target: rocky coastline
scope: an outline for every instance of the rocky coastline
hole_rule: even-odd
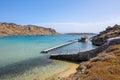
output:
[[[0,36],[16,35],[45,35],[58,34],[55,30],[51,28],[47,28],[39,26],[33,25],[20,25],[13,23],[9,23],[3,22],[5,23],[0,23]]]
[[[108,39],[106,43],[103,45],[91,50],[82,52],[78,52],[77,54],[51,54],[50,59],[64,60],[65,61],[78,62],[76,63],[86,61],[91,59],[92,58],[96,57],[97,55],[105,50],[110,46],[113,45],[120,44],[120,37],[116,37]]]
[[[91,40],[93,45],[100,46],[104,44],[107,40],[107,39],[115,37],[119,37],[120,35],[120,25],[116,25],[118,24],[114,25],[113,27],[109,26],[105,29],[107,30],[101,32],[97,35],[91,38],[93,39]]]
[[[96,33],[88,33],[90,32],[86,33],[88,32],[84,33],[85,32],[81,33],[66,33],[66,35],[84,35],[82,34],[89,35],[96,35]]]
[[[84,56],[83,57],[79,57],[79,55],[79,53],[71,56],[65,55],[67,56],[61,55],[56,57],[61,60],[60,56],[62,56],[62,60],[64,58],[66,60],[68,57],[70,60],[74,60],[72,57],[76,58],[75,59],[75,61],[77,61],[76,59],[82,58],[83,60],[84,58],[87,60],[78,61],[80,62],[79,67],[75,70],[78,70],[74,73],[73,73],[67,77],[62,77],[58,79],[55,80],[120,80],[120,25],[115,25],[112,27],[107,27],[105,31],[99,32],[101,33],[97,35],[92,38],[92,42],[94,45],[101,46],[96,49],[90,51],[90,53],[88,50],[88,53],[84,52],[87,54],[95,55],[94,54],[96,55],[92,57],[88,56],[91,58],[85,58],[89,55],[80,55],[80,56]],[[53,56],[53,58],[54,58],[56,59],[57,58]],[[68,56],[67,58],[64,57]],[[94,52],[95,50],[95,54]],[[75,56],[76,55],[78,56]]]
[[[117,45],[112,45],[110,46],[105,50],[99,54],[95,57],[90,59],[91,60],[85,61],[79,64],[79,67],[75,70],[77,70],[77,72],[72,74],[67,77],[63,78],[60,78],[60,80],[120,80],[120,44],[115,44]]]

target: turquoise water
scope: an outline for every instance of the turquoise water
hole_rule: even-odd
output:
[[[40,53],[42,50],[59,45],[66,42],[80,38],[80,35],[45,35],[43,36],[12,36],[0,37],[0,76],[5,76],[2,74],[10,74],[15,73],[24,72],[24,70],[30,69],[32,66],[32,68],[36,66],[42,66],[49,65],[53,63],[49,58],[49,55],[51,54],[46,54]],[[89,50],[93,48],[95,48],[96,47],[92,45],[91,42],[83,43],[78,42],[73,44],[72,44],[62,48],[56,50],[54,51],[49,52],[52,53],[56,54],[65,53],[76,53],[80,51],[84,51]],[[90,37],[94,35],[88,35]]]

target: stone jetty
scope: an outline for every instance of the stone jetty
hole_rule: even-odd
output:
[[[94,57],[98,55],[96,54],[98,54],[109,47],[111,45],[120,44],[120,37],[116,37],[108,39],[106,43],[101,46],[91,50],[83,52],[80,52],[76,54],[51,54],[50,59],[64,60],[67,61],[76,62],[80,62],[84,61],[89,60],[89,59]]]

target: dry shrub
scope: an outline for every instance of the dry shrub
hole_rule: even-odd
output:
[[[120,49],[116,47],[113,48],[113,46],[110,46],[107,50],[106,48],[106,53],[109,53],[115,51]]]
[[[118,74],[120,77],[120,65],[115,65],[108,67],[107,71],[108,70],[111,74]]]
[[[112,46],[111,46],[106,50],[98,55],[97,56],[97,57],[92,58],[88,61],[80,63],[80,65],[77,69],[77,72],[76,73],[71,75],[67,78],[63,79],[64,80],[120,80],[120,45],[114,45]]]
[[[103,54],[99,54],[97,57],[90,59],[90,63],[91,62],[104,61],[110,61],[111,59],[115,59],[117,57],[113,54],[107,54],[101,53]]]
[[[96,74],[89,76],[82,80],[120,80],[120,79],[115,77],[109,76],[104,76],[104,74],[102,75],[98,74],[100,75],[97,74]]]

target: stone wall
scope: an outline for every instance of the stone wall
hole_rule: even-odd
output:
[[[89,59],[94,57],[98,55],[96,54],[98,54],[106,49],[111,45],[120,44],[120,37],[116,37],[118,38],[113,38],[108,40],[107,43],[106,43],[103,45],[99,47],[88,51],[82,52],[76,53],[78,54],[51,54],[50,59],[53,59],[62,60],[76,62],[80,62],[84,61],[89,60]]]

